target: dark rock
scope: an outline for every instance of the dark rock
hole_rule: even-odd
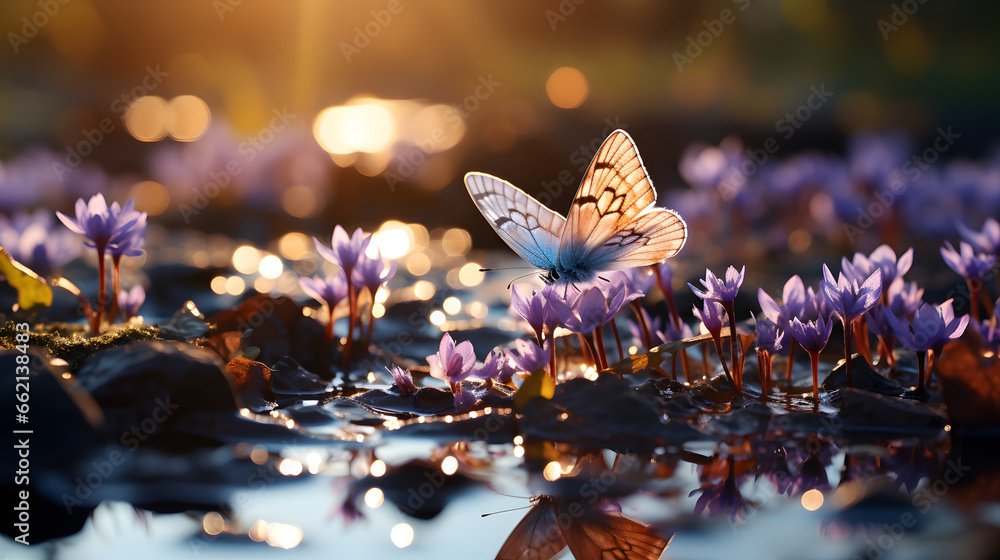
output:
[[[847,388],[842,390],[842,402],[838,417],[844,424],[844,431],[859,435],[863,434],[896,435],[929,435],[942,434],[947,421],[945,417],[931,406],[904,399],[889,397],[857,389]]]
[[[884,395],[897,396],[902,394],[904,390],[899,383],[876,372],[860,354],[854,354],[852,358],[852,376],[853,388],[867,391]],[[840,363],[822,382],[820,388],[821,392],[831,393],[834,403],[840,395],[836,392],[847,387],[846,372],[846,363]]]

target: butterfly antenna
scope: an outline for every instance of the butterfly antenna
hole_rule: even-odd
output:
[[[532,507],[534,504],[528,504],[530,505],[520,507],[503,510],[482,514],[481,517],[485,517],[497,514],[526,509]]]
[[[511,280],[508,284],[507,289],[510,290],[513,283],[518,280],[534,274],[537,271],[533,271],[526,274],[521,275]],[[523,268],[525,267],[521,267],[519,268]]]
[[[610,280],[601,276],[598,275],[597,278],[606,282],[610,283]]]
[[[502,268],[480,268],[479,271],[482,272],[493,271],[514,270],[533,269],[533,267],[506,267]]]

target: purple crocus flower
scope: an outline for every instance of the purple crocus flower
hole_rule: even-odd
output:
[[[10,218],[0,214],[0,245],[16,260],[43,277],[48,277],[54,269],[58,268],[78,257],[82,249],[82,244],[76,234],[61,228],[53,229],[54,222],[50,211],[38,210],[33,213],[16,212]]]
[[[451,387],[453,392],[457,392],[459,383],[471,375],[476,361],[473,347],[470,341],[466,341],[456,344],[450,334],[445,333],[441,340],[438,353],[427,356],[431,376],[447,382]]]
[[[415,394],[417,390],[410,371],[393,364],[392,368],[387,368],[394,380],[395,385],[400,392],[405,396],[409,396]]]
[[[516,370],[510,363],[510,358],[506,351],[501,348],[496,348],[487,357],[481,366],[477,368],[473,371],[472,376],[478,379],[492,379],[501,384],[506,384],[512,377]]]
[[[123,256],[135,257],[143,254],[142,246],[145,240],[147,225],[147,213],[136,211],[134,207],[134,200],[130,198],[122,208],[116,201],[108,208],[113,219],[122,224],[132,224],[117,237],[114,241],[109,243],[108,248],[109,252],[116,261]]]
[[[667,324],[663,330],[658,329],[654,331],[658,339],[664,343],[680,341],[694,336],[693,332],[690,326],[686,324],[682,324],[680,329],[676,328],[673,324]]]
[[[859,252],[854,254],[853,261],[848,261],[844,256],[841,262],[844,275],[851,281],[861,284],[877,270],[881,270],[881,281],[883,285],[889,285],[898,278],[901,278],[911,268],[913,259],[913,247],[909,249],[897,259],[895,252],[887,245],[883,244],[878,247],[868,256]]]
[[[804,323],[795,317],[789,321],[788,327],[788,331],[798,344],[811,353],[819,353],[824,349],[832,332],[833,321],[826,321],[822,316],[814,321],[808,321]]]
[[[1000,354],[1000,298],[994,303],[994,316],[990,319],[983,320],[979,326],[979,331],[984,341],[984,344],[996,354]]]
[[[936,307],[926,304],[921,305],[914,315],[912,323],[891,313],[886,313],[885,317],[899,341],[904,347],[915,352],[918,359],[918,389],[923,389],[925,384],[924,357],[927,350],[933,350],[938,357],[946,343],[961,336],[969,323],[969,316],[964,314],[961,318],[955,319],[951,298]]]
[[[609,296],[599,287],[595,286],[582,291],[577,297],[570,297],[565,300],[556,297],[550,299],[550,305],[560,319],[563,326],[571,331],[583,334],[589,333],[611,321],[626,302],[627,295],[624,287],[620,287]]]
[[[550,284],[545,286],[541,292],[532,291],[530,297],[519,292],[517,285],[513,287],[511,293],[511,305],[529,325],[534,332],[538,341],[542,341],[545,335],[554,331],[559,323],[559,317],[549,304],[549,300],[555,296]]]
[[[144,302],[146,295],[144,288],[141,285],[137,284],[128,291],[121,290],[118,296],[118,300],[121,317],[123,322],[127,322],[133,317],[138,316],[138,310]]]
[[[389,261],[387,265],[385,260],[378,255],[373,258],[362,256],[358,259],[352,272],[352,281],[355,286],[366,288],[373,296],[383,284],[393,277],[396,271],[397,265],[396,261]]]
[[[1000,250],[1000,223],[994,218],[988,218],[984,223],[982,230],[978,232],[969,228],[959,221],[956,221],[956,227],[962,238],[975,248],[978,252],[994,254]]]
[[[57,211],[56,215],[65,226],[75,233],[84,236],[88,247],[97,247],[100,251],[115,243],[131,228],[135,225],[138,217],[132,210],[134,206],[134,201],[130,199],[126,205],[125,209],[115,208],[117,203],[109,208],[103,194],[97,194],[86,202],[81,198],[77,200],[75,207],[76,219]],[[121,223],[120,218],[126,218],[130,220]]]
[[[765,351],[771,353],[776,353],[782,349],[782,342],[785,336],[785,332],[774,323],[769,320],[759,320],[754,316],[756,336],[754,340],[757,351]]]
[[[940,249],[941,256],[950,268],[967,279],[981,279],[984,273],[993,267],[996,263],[996,256],[985,253],[977,253],[969,243],[960,242],[960,250],[956,251],[952,244],[946,241],[945,246]]]
[[[828,267],[823,264],[824,280],[821,285],[823,293],[830,306],[831,312],[839,318],[844,326],[845,358],[846,362],[845,369],[848,386],[853,386],[851,371],[852,355],[851,346],[854,324],[859,319],[880,299],[882,288],[882,270],[874,270],[859,287],[857,280],[849,280],[842,272],[835,281]],[[867,331],[861,331],[865,336],[864,343],[867,348]]]
[[[317,250],[324,259],[343,268],[350,277],[356,265],[365,253],[373,236],[364,237],[362,229],[358,227],[353,234],[349,236],[344,228],[337,224],[332,235],[331,248],[327,248],[318,238],[313,238]]]
[[[797,317],[788,322],[788,331],[795,340],[810,354],[813,378],[814,394],[814,406],[818,408],[818,368],[819,354],[827,344],[832,331],[833,321],[826,321],[821,315],[816,321],[809,321],[803,324]]]
[[[799,275],[794,275],[784,284],[782,295],[782,305],[777,304],[762,288],[758,288],[758,301],[767,319],[783,330],[787,328],[788,321],[793,317],[802,317],[806,307],[807,293],[802,280]]]
[[[334,311],[338,303],[344,300],[348,295],[348,286],[344,270],[342,269],[335,274],[325,277],[318,275],[311,277],[299,277],[299,284],[305,293],[325,305],[329,311],[329,319],[325,331],[325,340],[329,343],[334,339]]]
[[[518,370],[531,373],[536,371],[543,370],[548,364],[551,353],[551,342],[546,340],[544,349],[534,342],[522,339],[518,339],[514,341],[517,353],[510,356],[513,364],[517,366]]]
[[[609,292],[616,292],[619,288],[623,288],[626,292],[626,303],[647,296],[656,280],[652,272],[646,267],[620,270],[604,273],[606,277],[610,282]]]
[[[896,279],[889,287],[887,291],[887,298],[889,302],[889,307],[892,312],[898,316],[903,316],[912,317],[913,315],[923,302],[922,297],[924,292],[924,288],[919,288],[916,282],[905,282],[900,279]]]
[[[707,331],[715,336],[719,336],[723,327],[728,321],[721,304],[711,301],[703,301],[703,307],[700,311],[697,306],[693,306],[693,314],[704,324]]]
[[[955,318],[951,298],[936,307],[925,303],[916,311],[912,323],[892,314],[886,314],[886,318],[892,327],[901,344],[908,349],[915,351],[924,351],[930,349],[939,354],[946,343],[961,336],[970,321],[968,315],[964,315],[959,318]]]
[[[872,272],[864,282],[859,286],[857,280],[849,280],[842,272],[836,280],[828,267],[823,264],[824,281],[821,287],[824,295],[830,304],[831,312],[844,322],[851,321],[861,316],[877,302],[881,296],[882,282],[881,273],[877,270]]]
[[[725,275],[725,281],[720,280],[711,270],[707,269],[705,279],[699,280],[705,288],[704,290],[699,289],[689,283],[689,286],[695,294],[695,295],[704,300],[722,303],[727,302],[732,302],[735,298],[739,289],[743,282],[745,273],[745,265],[738,273],[734,266],[729,266]]]
[[[318,275],[311,277],[299,277],[299,285],[306,294],[327,306],[332,311],[342,301],[347,297],[347,281],[342,269],[335,274],[325,277]]]

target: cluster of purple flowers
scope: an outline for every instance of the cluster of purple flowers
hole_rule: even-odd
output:
[[[328,276],[300,277],[299,284],[304,292],[323,304],[329,315],[325,337],[328,344],[334,340],[335,308],[343,301],[348,301],[348,331],[342,354],[345,367],[349,363],[355,332],[360,325],[360,312],[359,297],[363,292],[368,294],[370,301],[367,333],[364,337],[365,347],[370,342],[375,322],[374,305],[377,292],[395,274],[397,262],[384,260],[378,252],[372,257],[366,253],[372,239],[371,235],[365,237],[360,227],[350,235],[338,224],[332,233],[331,248],[314,238],[316,249],[324,259],[340,267],[337,272]]]
[[[112,260],[112,303],[106,319],[112,322],[119,309],[120,285],[120,267],[122,256],[142,256],[147,226],[147,213],[135,211],[135,201],[130,198],[123,207],[116,202],[108,206],[103,194],[97,194],[88,200],[78,199],[75,206],[75,219],[56,211],[57,218],[72,232],[83,236],[85,245],[96,250],[98,258],[98,298],[96,311],[91,309],[89,303],[83,300],[85,310],[90,310],[87,314],[92,333],[98,333],[105,317],[107,290],[105,268],[105,256],[110,253]],[[127,304],[129,308],[125,313],[134,315],[143,299],[137,293],[129,296]]]

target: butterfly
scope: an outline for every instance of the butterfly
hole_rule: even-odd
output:
[[[605,140],[592,161],[574,198],[566,219],[509,182],[485,173],[471,172],[465,175],[465,183],[472,199],[487,220],[505,242],[525,260],[545,272],[540,277],[547,283],[561,282],[578,283],[590,282],[602,271],[624,269],[654,264],[677,254],[687,239],[687,225],[676,211],[654,206],[657,196],[631,137],[624,130],[616,130]]]
[[[667,546],[670,538],[664,539],[648,525],[631,519],[618,512],[605,510],[545,495],[534,498],[535,504],[514,529],[496,556],[496,560],[549,560],[557,555],[567,546],[576,560],[603,560],[607,558],[617,558],[625,560],[657,560]]]

